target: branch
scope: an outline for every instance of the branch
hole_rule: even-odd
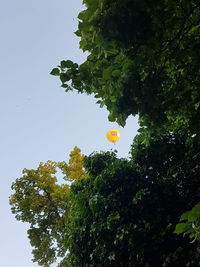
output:
[[[169,44],[176,40],[178,36],[180,36],[183,31],[185,27],[185,25],[188,20],[190,21],[189,19],[192,14],[195,10],[199,8],[199,6],[196,6],[192,8],[192,9],[185,18],[179,30],[171,40],[167,40],[166,43]]]
[[[61,217],[58,211],[57,207],[54,203],[50,194],[46,189],[43,189],[47,196],[47,197],[51,204],[51,206],[54,210],[56,215],[57,215],[60,220],[61,218]]]

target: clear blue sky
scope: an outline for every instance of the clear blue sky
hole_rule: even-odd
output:
[[[1,124],[0,139],[0,164],[1,168],[0,191],[1,222],[0,227],[1,244],[0,251],[1,267],[33,267],[39,265],[31,262],[31,248],[26,234],[27,226],[21,222],[16,221],[10,210],[8,203],[8,198],[11,193],[11,183],[20,176],[23,168],[36,168],[39,162],[50,160],[60,161],[68,159],[68,153],[76,146],[80,147],[83,153],[87,155],[94,151],[109,150],[114,147],[105,138],[106,131],[113,128],[119,129],[121,133],[121,139],[116,145],[119,157],[127,157],[132,140],[136,133],[138,127],[136,118],[129,118],[127,124],[124,129],[113,123],[108,122],[106,110],[99,108],[92,96],[80,95],[74,92],[66,94],[60,86],[59,79],[48,74],[62,59],[69,59],[81,63],[86,57],[79,48],[78,39],[74,34],[77,28],[77,16],[79,12],[83,8],[81,0],[68,1],[64,0],[34,0],[30,1],[24,0],[7,0],[1,2],[0,17],[0,31],[1,37],[0,48],[0,76],[1,80],[0,89],[1,94],[0,101],[0,120]]]

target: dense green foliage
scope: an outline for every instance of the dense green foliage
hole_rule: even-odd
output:
[[[195,0],[158,0],[154,1],[144,0],[114,0],[85,0],[86,9],[79,14],[79,28],[76,34],[81,37],[80,46],[84,51],[88,51],[89,55],[84,63],[79,65],[68,60],[61,62],[60,66],[51,72],[55,75],[59,75],[63,86],[66,90],[73,89],[90,94],[94,93],[95,97],[99,98],[98,103],[106,106],[110,113],[109,118],[112,121],[116,120],[119,124],[124,125],[126,118],[130,115],[139,114],[141,124],[148,127],[148,133],[156,133],[171,130],[181,133],[199,134],[200,96],[199,91],[199,59],[200,43],[199,39],[200,29],[199,20],[200,12],[199,1]],[[71,87],[67,81],[71,81]]]
[[[12,211],[16,214],[17,219],[30,223],[29,238],[33,247],[34,261],[46,267],[56,260],[58,256],[63,258],[58,267],[72,266],[77,267],[88,266],[147,266],[151,267],[158,266],[200,266],[200,248],[198,242],[190,243],[189,238],[174,234],[173,232],[181,214],[186,210],[190,209],[198,202],[200,193],[199,180],[200,170],[191,156],[191,146],[187,146],[184,141],[177,136],[170,134],[160,139],[152,142],[147,146],[141,143],[141,135],[137,136],[133,144],[130,159],[117,159],[115,152],[104,152],[92,154],[88,157],[84,157],[84,164],[87,175],[82,179],[76,179],[71,186],[57,184],[55,174],[58,167],[65,171],[63,163],[48,162],[39,166],[37,170],[25,170],[24,175],[15,182],[12,187],[15,192],[11,198]],[[198,231],[198,225],[195,224],[196,236]],[[79,170],[80,164],[77,164]]]
[[[13,183],[12,189],[15,191],[10,200],[12,211],[18,219],[30,223],[28,234],[33,248],[34,260],[43,266],[47,267],[59,257],[63,258],[59,267],[125,266],[130,267],[175,267],[184,266],[193,267],[200,266],[200,203],[200,188],[199,184],[200,170],[200,92],[199,88],[200,14],[199,0],[83,0],[87,8],[79,14],[79,27],[76,33],[80,38],[80,47],[89,53],[86,61],[79,65],[69,60],[63,60],[58,67],[53,69],[51,74],[59,76],[66,91],[74,89],[81,93],[94,94],[101,106],[105,105],[109,111],[109,119],[125,126],[127,116],[138,114],[141,128],[132,145],[130,159],[117,159],[115,152],[94,153],[87,157],[82,156],[78,147],[70,154],[71,160],[68,164],[51,162],[40,164],[37,170],[24,170],[24,175]],[[66,180],[72,182],[71,186],[58,184],[55,175],[58,167],[63,171]]]
[[[134,157],[142,163],[144,168],[143,169],[144,173],[151,168],[151,177],[158,177],[164,173],[162,172],[166,173],[170,179],[178,179],[180,183],[180,187],[176,190],[181,190],[182,185],[185,189],[182,192],[187,199],[187,206],[184,207],[185,210],[189,209],[194,206],[196,207],[190,211],[188,211],[181,216],[181,223],[176,226],[175,233],[179,234],[183,233],[188,234],[193,242],[196,240],[200,240],[199,231],[198,227],[200,218],[199,205],[194,204],[198,203],[200,198],[200,189],[199,185],[200,169],[200,152],[200,146],[196,139],[197,138],[191,138],[189,143],[182,139],[176,137],[172,135],[165,137],[160,138],[156,141],[151,142],[151,145],[146,147],[142,143],[142,135],[141,135],[136,138],[135,143],[137,146],[133,145],[132,153]]]
[[[151,139],[155,139],[172,132],[182,137],[188,145],[195,142],[200,143],[200,89],[199,53],[200,49],[200,5],[198,0],[158,0],[154,1],[146,0],[125,0],[121,1],[99,0],[85,0],[86,9],[79,14],[79,27],[76,33],[80,38],[80,47],[84,51],[88,51],[89,55],[84,63],[79,65],[68,60],[63,62],[50,73],[60,76],[62,84],[66,91],[74,89],[82,93],[94,94],[101,106],[105,105],[109,111],[109,119],[125,126],[127,116],[138,114],[141,127],[141,143],[148,145]],[[190,155],[198,168],[197,154],[198,150],[192,149],[194,154]],[[190,227],[190,231],[196,236],[194,228]],[[185,222],[181,222],[182,228]],[[192,175],[188,173],[192,180]]]
[[[168,136],[160,141],[151,144],[148,148],[139,143],[135,142],[131,160],[117,159],[114,154],[102,153],[92,155],[86,159],[86,166],[89,166],[89,178],[78,183],[72,185],[72,215],[69,228],[69,237],[68,241],[69,247],[68,265],[73,266],[147,266],[151,267],[158,266],[199,266],[200,258],[200,248],[197,243],[191,245],[187,237],[174,235],[173,231],[180,215],[184,210],[193,206],[199,198],[199,185],[198,181],[189,187],[188,178],[183,162],[185,152],[187,154],[187,149],[181,141],[176,139],[172,136]],[[162,152],[158,155],[158,147],[162,147]],[[177,147],[184,154],[178,154]],[[105,160],[106,157],[108,164],[102,164]],[[167,168],[162,168],[164,164]]]

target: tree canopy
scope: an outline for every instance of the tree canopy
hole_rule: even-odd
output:
[[[79,14],[79,27],[76,33],[80,38],[80,49],[90,52],[86,61],[79,65],[69,60],[64,60],[50,73],[60,77],[62,84],[66,91],[74,89],[82,93],[94,94],[101,106],[105,105],[110,112],[109,119],[123,125],[129,115],[139,114],[141,125],[148,126],[148,133],[162,133],[170,130],[186,134],[190,133],[199,135],[199,117],[200,113],[199,90],[199,54],[200,48],[199,35],[200,31],[199,18],[200,8],[198,0],[185,0],[177,1],[167,0],[163,1],[135,0],[114,1],[106,0],[85,0],[86,9]],[[71,85],[67,82],[71,81]]]
[[[32,169],[33,170],[23,169],[23,176],[17,179],[12,185],[12,189],[14,192],[10,197],[10,202],[12,213],[16,215],[16,219],[30,224],[28,235],[31,245],[33,248],[33,261],[42,266],[47,267],[57,259],[58,257],[62,259],[66,253],[65,238],[66,234],[65,229],[65,224],[70,212],[70,183],[74,181],[79,181],[85,177],[88,177],[83,167],[83,160],[84,156],[81,154],[81,150],[76,146],[70,154],[69,162],[57,162],[49,161],[45,163],[40,163],[36,170]],[[60,184],[56,176],[58,171],[62,171],[65,182],[64,184]]]
[[[52,70],[51,74],[59,76],[65,90],[76,90],[81,93],[94,94],[101,107],[105,105],[109,111],[109,120],[116,121],[121,125],[125,125],[126,119],[129,115],[139,115],[140,131],[140,142],[148,146],[152,139],[158,139],[170,133],[177,135],[182,138],[188,147],[192,146],[190,155],[194,161],[195,169],[199,168],[198,159],[198,152],[200,140],[200,104],[199,77],[200,25],[200,6],[198,0],[180,0],[176,1],[168,0],[163,1],[159,0],[154,1],[144,0],[126,0],[122,1],[98,0],[93,1],[85,0],[86,9],[79,14],[79,27],[76,33],[80,38],[80,49],[90,52],[86,61],[79,65],[69,60],[63,60],[58,67]],[[196,218],[200,215],[195,215],[190,218],[183,216],[176,232],[180,233],[184,230],[192,236],[198,236],[197,231],[200,219]],[[197,211],[199,206],[193,210]],[[195,212],[191,210],[191,215]],[[189,178],[192,175],[188,173]]]
[[[49,161],[46,163],[41,163],[36,170],[29,170],[25,169],[23,172],[23,176],[19,178],[13,183],[12,188],[15,192],[10,196],[10,204],[12,207],[12,212],[16,215],[16,219],[30,224],[30,227],[28,231],[28,235],[33,251],[34,261],[38,262],[39,265],[46,267],[53,263],[58,256],[63,256],[66,252],[63,247],[64,243],[63,242],[65,234],[63,230],[65,217],[67,216],[69,208],[69,185],[57,185],[57,179],[55,176],[57,164],[54,162]]]
[[[137,136],[133,144],[130,159],[121,159],[117,158],[116,152],[106,152],[94,153],[89,156],[80,157],[80,150],[75,148],[69,161],[73,166],[72,159],[83,163],[82,168],[86,172],[82,179],[69,179],[65,176],[65,180],[73,181],[71,185],[60,185],[56,183],[55,171],[58,166],[65,167],[64,172],[66,176],[66,165],[49,161],[45,164],[40,164],[37,170],[24,170],[24,175],[15,182],[12,187],[15,192],[11,197],[10,202],[12,206],[12,210],[18,220],[29,222],[31,226],[27,233],[34,248],[33,252],[34,258],[40,265],[47,267],[59,257],[62,259],[58,267],[72,266],[76,267],[85,266],[147,266],[151,267],[158,266],[199,266],[200,258],[199,243],[195,242],[191,243],[189,237],[173,233],[182,213],[192,208],[199,200],[200,189],[199,184],[199,178],[200,170],[191,156],[191,152],[183,141],[177,136],[170,134],[158,140],[154,140],[147,146],[141,143],[141,136]],[[179,226],[176,233],[181,233],[181,229],[187,229]],[[80,169],[80,164],[75,165]]]
[[[124,126],[128,116],[139,114],[140,132],[135,138],[132,145],[129,159],[118,159],[115,151],[94,153],[87,157],[82,155],[80,149],[76,147],[71,153],[69,162],[57,163],[53,162],[41,163],[36,170],[24,170],[23,175],[12,186],[14,193],[9,200],[17,219],[30,223],[28,234],[33,250],[34,260],[43,266],[47,267],[59,257],[61,257],[60,267],[70,266],[79,267],[105,266],[140,267],[200,266],[200,204],[198,204],[200,197],[199,179],[200,175],[200,93],[199,89],[200,13],[199,0],[122,0],[83,0],[86,9],[79,14],[79,26],[76,33],[80,38],[80,48],[89,53],[85,62],[80,65],[69,60],[63,60],[58,67],[53,69],[51,74],[60,77],[62,87],[67,90],[76,90],[81,93],[94,94],[101,106],[106,106],[109,111],[109,119]],[[64,173],[65,184],[58,184],[56,177],[57,168]]]
[[[195,192],[193,187],[188,188],[187,175],[184,176],[184,171],[178,171],[178,167],[183,163],[179,154],[173,156],[173,149],[176,149],[176,145],[173,139],[168,137],[168,141],[171,145],[171,151],[166,144],[164,139],[162,143],[152,144],[148,149],[143,145],[143,153],[145,149],[149,150],[144,154],[149,154],[147,161],[141,159],[141,146],[137,151],[135,143],[134,153],[132,160],[121,159],[117,159],[115,154],[102,153],[94,154],[86,158],[86,166],[90,166],[89,179],[83,180],[79,183],[74,183],[71,188],[72,192],[72,218],[69,229],[69,245],[68,266],[147,266],[151,267],[156,266],[199,266],[200,255],[199,252],[199,247],[196,243],[191,244],[187,237],[174,235],[173,231],[180,215],[187,207],[191,207],[199,197],[194,195]],[[161,144],[164,151],[161,156],[167,159],[172,158],[165,163],[169,168],[163,169],[155,160],[157,149]],[[105,157],[109,157],[109,165],[97,165],[97,162],[102,162]],[[163,158],[159,160],[163,163]]]

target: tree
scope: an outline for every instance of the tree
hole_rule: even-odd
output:
[[[80,180],[87,177],[87,174],[83,166],[84,164],[84,158],[85,156],[81,154],[81,152],[80,148],[76,147],[74,147],[73,151],[70,152],[70,158],[68,164],[65,162],[60,163],[58,164],[59,166],[66,175],[65,178],[69,181],[73,181]]]
[[[45,163],[40,163],[36,170],[23,169],[23,176],[17,179],[12,185],[12,189],[14,192],[10,198],[11,211],[16,215],[16,219],[30,224],[30,227],[28,231],[28,236],[30,240],[30,244],[34,248],[32,252],[34,257],[32,260],[42,266],[47,267],[58,258],[64,258],[67,250],[65,243],[66,236],[65,227],[66,221],[70,213],[70,186],[69,182],[78,181],[86,177],[86,173],[83,169],[83,156],[79,148],[75,147],[73,151],[70,154],[70,158],[68,164],[64,162],[58,162],[48,161]],[[58,184],[58,181],[55,175],[59,169],[63,172],[67,184]]]
[[[74,89],[81,93],[95,94],[100,106],[105,105],[110,112],[109,119],[115,121],[124,126],[127,116],[139,114],[141,125],[148,127],[148,134],[152,135],[165,133],[171,131],[186,135],[197,134],[199,139],[199,117],[200,113],[199,96],[199,54],[200,48],[199,35],[200,27],[199,22],[200,6],[197,0],[166,1],[132,0],[117,1],[103,0],[83,0],[87,8],[79,14],[79,27],[76,33],[81,39],[80,46],[83,51],[88,51],[89,55],[84,63],[79,65],[69,60],[60,62],[62,63],[50,73],[60,77],[62,84],[66,91]]]
[[[143,137],[140,133],[136,138],[132,148],[132,157],[137,160],[138,164],[136,167],[140,169],[141,164],[144,176],[149,169],[152,177],[159,177],[163,175],[163,173],[168,173],[168,176],[172,179],[178,179],[180,186],[176,190],[180,190],[183,185],[185,191],[179,192],[187,198],[187,204],[184,208],[185,212],[180,216],[180,220],[175,229],[174,233],[187,235],[191,238],[191,242],[200,241],[199,231],[200,211],[199,195],[200,196],[199,178],[200,174],[200,164],[199,166],[200,158],[200,144],[196,138],[191,138],[186,140],[172,134],[168,134],[167,136],[154,140],[152,137],[148,146],[144,145]]]
[[[199,76],[200,26],[200,6],[198,0],[164,1],[158,0],[154,1],[144,0],[126,0],[122,1],[98,0],[93,1],[85,0],[86,9],[79,14],[79,27],[76,33],[81,39],[80,46],[83,51],[88,51],[89,55],[84,63],[79,65],[69,60],[63,60],[58,67],[52,70],[51,74],[59,76],[66,91],[74,89],[82,93],[94,94],[101,106],[105,105],[110,113],[108,118],[112,121],[117,121],[120,125],[125,125],[126,117],[138,114],[141,128],[142,143],[148,146],[152,139],[161,138],[172,132],[182,137],[188,147],[194,143],[200,144],[200,125],[199,121],[200,111]],[[196,167],[199,166],[196,158],[197,150],[192,149],[194,154],[189,155],[196,160]]]
[[[40,164],[37,170],[24,170],[24,175],[15,182],[12,187],[15,192],[11,197],[10,202],[17,219],[30,223],[29,236],[33,248],[34,260],[47,267],[59,256],[63,257],[59,267],[72,266],[150,266],[200,266],[200,250],[198,242],[190,243],[188,236],[176,235],[173,232],[176,226],[176,233],[188,233],[192,239],[199,239],[199,201],[200,190],[199,183],[200,161],[199,116],[200,112],[199,91],[199,12],[200,6],[197,0],[164,1],[136,0],[83,0],[87,8],[79,14],[79,28],[76,34],[81,38],[79,47],[90,53],[86,61],[79,65],[69,60],[63,60],[58,67],[53,69],[51,74],[59,76],[66,91],[74,89],[81,93],[94,94],[101,106],[105,105],[110,112],[109,119],[124,126],[127,116],[138,114],[141,127],[132,147],[130,160],[118,159],[114,152],[97,153],[85,158],[77,147],[71,154],[71,160],[68,164],[51,162]],[[73,184],[60,185],[56,183],[55,173],[57,168],[62,169],[66,180]],[[181,215],[181,224],[176,225]]]
[[[22,178],[17,179],[13,184],[11,189],[15,191],[10,198],[10,204],[12,207],[12,213],[16,214],[16,219],[30,224],[30,227],[28,231],[28,235],[32,247],[34,248],[32,252],[34,257],[33,262],[37,261],[41,265],[46,267],[50,264],[54,262],[57,256],[62,257],[66,252],[63,244],[64,234],[64,222],[69,210],[69,185],[58,185],[55,175],[57,166],[57,163],[49,161],[46,163],[41,163],[36,170],[30,170],[24,169]]]
[[[178,137],[171,134],[158,140],[154,140],[147,146],[141,143],[140,134],[135,140],[133,145],[131,159],[118,159],[115,151],[109,152],[94,153],[87,157],[79,158],[80,150],[76,147],[71,154],[69,162],[80,170],[80,164],[74,164],[78,157],[84,164],[84,168],[87,175],[82,179],[74,179],[71,185],[57,185],[55,176],[57,168],[61,168],[66,176],[68,164],[51,162],[40,164],[37,170],[24,170],[24,175],[15,182],[12,187],[15,192],[11,197],[10,202],[12,209],[17,219],[31,223],[28,233],[31,244],[34,248],[33,252],[35,260],[41,265],[47,267],[59,257],[63,258],[58,267],[75,266],[147,266],[151,267],[158,266],[198,266],[200,257],[198,243],[190,244],[188,238],[175,235],[173,231],[180,216],[186,209],[190,209],[199,198],[199,168],[192,168],[193,160],[189,155],[190,152],[184,142]],[[193,172],[192,182],[188,176],[189,165]],[[188,161],[184,162],[187,154]],[[79,178],[80,172],[76,172]]]
[[[131,160],[122,159],[118,159],[114,153],[110,154],[108,152],[93,154],[85,159],[85,165],[89,175],[88,179],[76,182],[71,186],[72,210],[68,233],[69,253],[67,259],[68,266],[142,266],[147,266],[151,267],[158,266],[199,266],[200,257],[198,244],[191,244],[186,237],[174,235],[173,231],[180,215],[187,207],[191,207],[198,198],[194,196],[194,191],[192,187],[188,188],[187,175],[184,171],[183,160],[184,156],[178,153],[174,154],[177,148],[177,143],[174,136],[168,136],[160,142],[152,142],[148,148],[136,142]],[[158,146],[163,148],[157,163],[155,159]],[[180,147],[187,152],[184,144],[179,142]],[[167,168],[163,168],[163,164],[167,165]],[[171,149],[166,144],[166,139]],[[195,187],[199,188],[197,182]]]

